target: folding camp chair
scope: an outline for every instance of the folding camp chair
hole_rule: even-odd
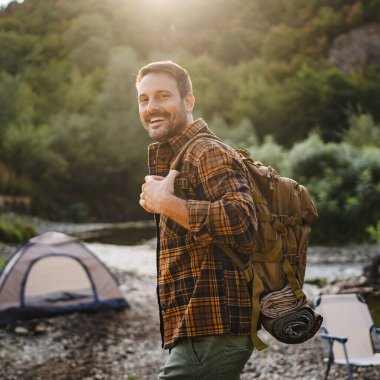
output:
[[[321,337],[326,340],[328,347],[328,352],[327,367],[325,375],[325,380],[327,380],[330,369],[332,364],[345,364],[347,369],[348,379],[353,380],[352,369],[358,367],[380,365],[380,353],[376,353],[378,345],[378,337],[380,330],[375,328],[365,300],[359,294],[338,294],[336,295],[322,295],[317,298],[315,302],[316,311],[323,316],[323,323],[321,329]]]

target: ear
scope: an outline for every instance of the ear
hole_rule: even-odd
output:
[[[190,92],[189,92],[185,95],[184,99],[184,102],[185,108],[187,112],[192,112],[195,103],[195,99],[194,95]]]

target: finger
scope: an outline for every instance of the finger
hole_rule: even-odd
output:
[[[141,199],[139,201],[140,206],[146,210],[147,211],[148,211],[147,208],[147,204],[145,200]]]
[[[146,211],[150,213],[154,213],[154,211],[148,207],[147,202],[144,200],[140,199],[139,203],[142,208]]]

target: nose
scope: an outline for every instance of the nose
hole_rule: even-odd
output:
[[[146,109],[147,113],[152,113],[156,112],[159,108],[159,106],[158,104],[154,99],[150,99],[148,102]]]

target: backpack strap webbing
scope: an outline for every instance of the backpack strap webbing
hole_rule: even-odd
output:
[[[216,136],[210,133],[201,133],[196,135],[186,142],[187,143],[183,146],[173,162],[170,167],[170,170],[175,170],[179,171],[180,167],[182,163],[182,159],[189,147],[191,145],[197,140],[201,138],[210,138],[221,142],[223,141]]]
[[[247,283],[252,282],[251,316],[251,339],[256,349],[260,351],[268,347],[259,337],[257,331],[257,326],[259,321],[260,313],[260,296],[264,290],[264,285],[261,279],[254,271],[253,267],[249,261],[246,265],[241,261],[233,250],[229,246],[224,243],[218,242],[213,242],[217,247],[222,250],[224,254],[230,258],[244,275]]]

